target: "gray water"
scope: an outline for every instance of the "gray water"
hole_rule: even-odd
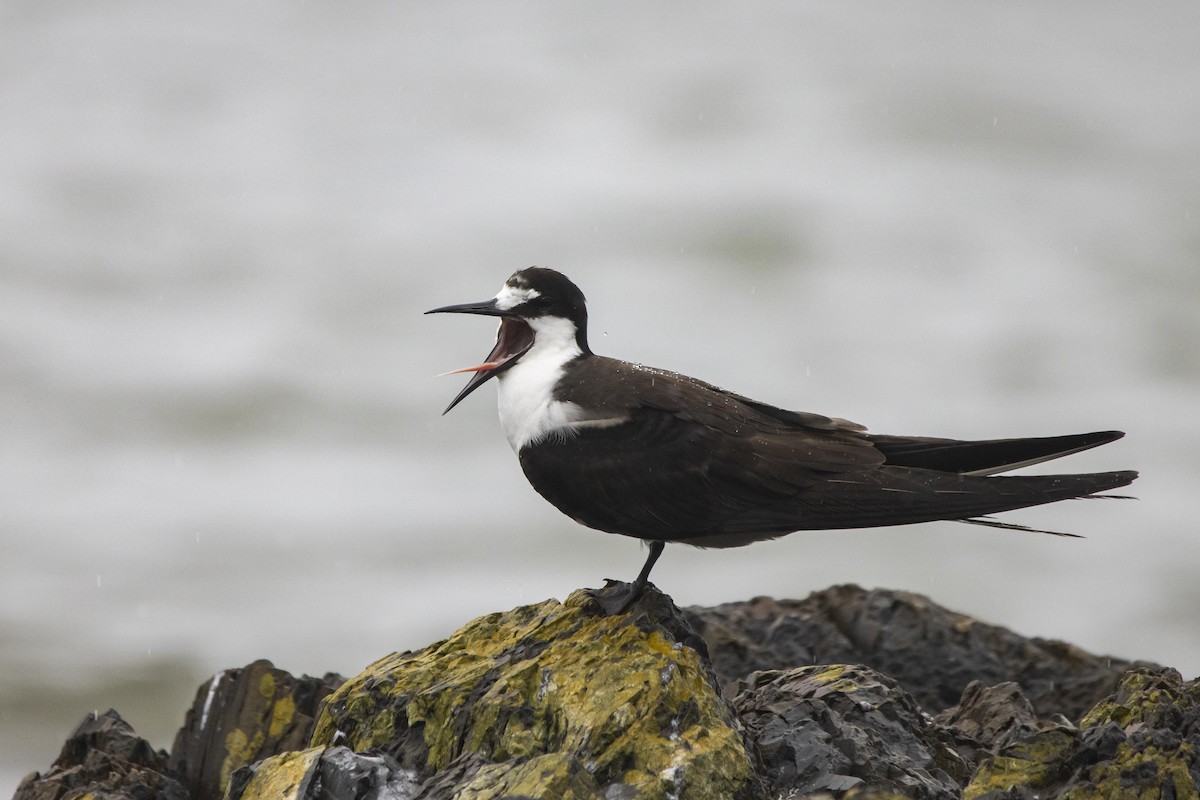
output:
[[[1200,54],[1196,3],[1012,3],[508,4],[39,2],[0,2],[0,797],[29,769],[45,769],[84,712],[114,706],[157,745],[167,747],[196,686],[214,671],[265,657],[293,673],[354,672],[390,650],[421,647],[477,615],[634,575],[644,555],[636,541],[584,530],[530,491],[498,428],[490,385],[444,418],[438,415],[466,378],[433,376],[480,360],[492,346],[493,322],[419,314],[429,307],[490,297],[514,269],[536,263],[563,269],[588,293],[596,351],[686,372],[775,404],[847,417],[881,432],[973,437],[1126,429],[1126,440],[1070,459],[1071,470],[1141,468],[1137,502],[1079,502],[1009,514],[1007,520],[1087,535],[1079,541],[940,523],[874,532],[808,533],[729,552],[669,547],[654,579],[681,604],[796,596],[840,582],[905,589],[1025,634],[1067,639],[1089,650],[1200,671],[1195,498],[1200,481]]]

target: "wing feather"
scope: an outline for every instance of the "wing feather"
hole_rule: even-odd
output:
[[[683,541],[701,546],[734,546],[799,530],[873,527],[946,519],[961,520],[1072,497],[1086,496],[1132,482],[1137,473],[1120,472],[1085,475],[982,477],[991,473],[1097,446],[1120,436],[1113,432],[1060,437],[972,442],[946,439],[870,435],[858,424],[816,414],[789,411],[755,401],[687,376],[591,355],[572,364],[570,378],[556,385],[557,397],[589,411],[565,433],[520,450],[522,468],[535,489],[562,511],[588,527],[650,540]]]
[[[982,477],[860,462],[858,448],[810,431],[764,432],[753,429],[733,436],[669,412],[644,407],[630,414],[626,422],[606,428],[580,430],[571,438],[546,441],[520,451],[520,462],[530,482],[548,501],[586,526],[649,540],[681,541],[702,546],[731,546],[783,535],[796,530],[874,527],[947,519],[965,519],[1099,492],[1130,483],[1137,473],[1129,472],[1049,476]]]

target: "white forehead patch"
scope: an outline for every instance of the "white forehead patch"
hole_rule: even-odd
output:
[[[495,300],[497,308],[504,310],[509,310],[540,296],[539,292],[531,288],[514,286],[507,282],[496,296]]]

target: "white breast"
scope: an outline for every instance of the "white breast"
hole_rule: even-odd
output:
[[[582,353],[575,340],[575,327],[568,319],[550,318],[528,320],[535,333],[535,344],[516,363],[498,376],[498,406],[500,423],[514,453],[553,434],[564,434],[570,431],[572,424],[581,421],[585,416],[577,404],[553,400],[553,390],[563,374],[565,365]]]

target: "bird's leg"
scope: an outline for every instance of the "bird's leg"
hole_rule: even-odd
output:
[[[612,580],[595,596],[605,614],[609,616],[624,612],[641,597],[649,583],[648,578],[653,567],[665,548],[664,541],[650,541],[648,556],[638,576],[632,584]]]
[[[648,583],[648,577],[653,567],[665,548],[665,543],[662,541],[651,541],[649,545],[649,551],[647,559],[633,585],[635,593],[635,598],[643,592]]]

